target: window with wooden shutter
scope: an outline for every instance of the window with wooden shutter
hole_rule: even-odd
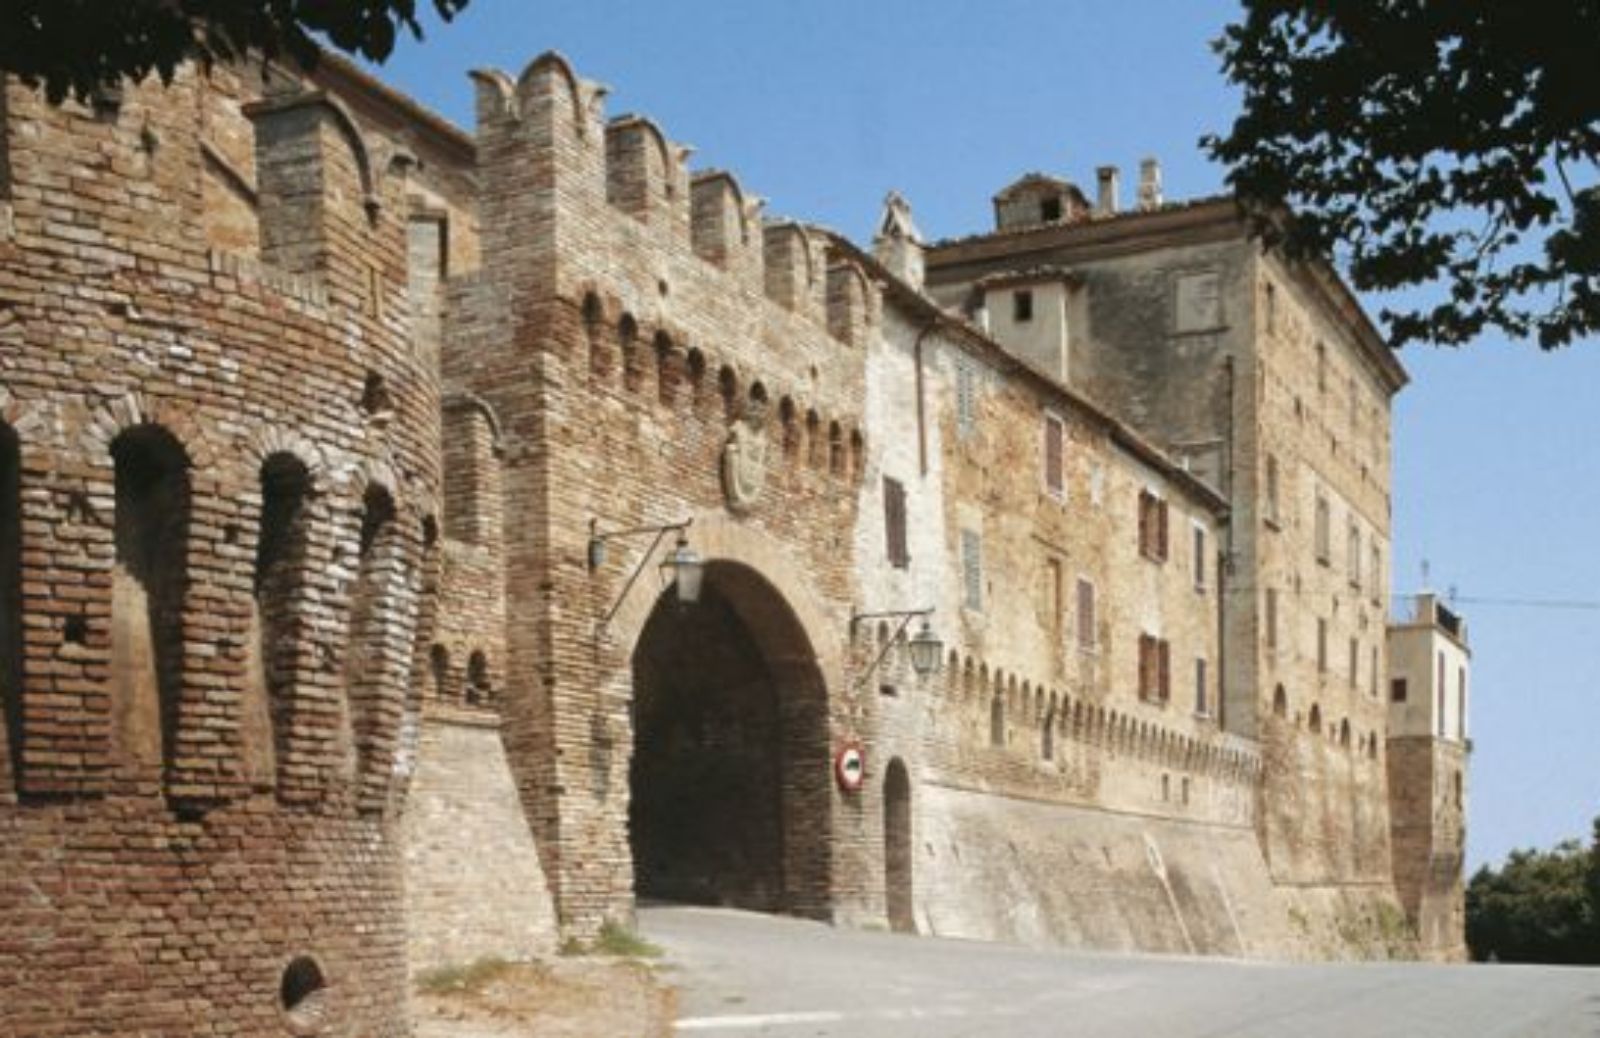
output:
[[[893,567],[903,569],[909,566],[909,555],[907,537],[907,522],[906,495],[904,487],[898,480],[885,476],[883,480],[886,541],[888,560]]]
[[[1171,693],[1171,662],[1170,643],[1162,638],[1158,643],[1158,656],[1159,674],[1158,693],[1160,701],[1164,703],[1170,701]]]
[[[1077,581],[1077,634],[1078,644],[1081,649],[1092,650],[1096,645],[1095,589],[1093,584],[1084,578]]]
[[[964,356],[956,359],[956,393],[957,431],[960,438],[967,439],[975,432],[977,420],[976,373],[973,362]]]
[[[1141,634],[1138,643],[1138,690],[1140,698],[1146,700],[1153,699],[1156,682],[1155,641],[1149,634]]]
[[[1064,452],[1065,431],[1063,423],[1060,418],[1048,414],[1044,417],[1043,432],[1043,453],[1044,483],[1047,493],[1059,500],[1065,496]]]
[[[1206,533],[1204,528],[1197,524],[1192,527],[1193,565],[1193,582],[1195,590],[1203,592],[1207,589]]]
[[[1139,505],[1139,537],[1141,553],[1152,560],[1165,561],[1168,556],[1168,510],[1166,501],[1146,490],[1140,492]]]
[[[983,604],[981,538],[976,532],[969,530],[961,530],[961,546],[964,601],[966,608],[977,611],[982,609]]]

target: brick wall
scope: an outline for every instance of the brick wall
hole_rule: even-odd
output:
[[[0,981],[8,992],[0,1033],[29,1036],[97,1032],[181,1034],[406,1034],[396,779],[419,610],[425,519],[436,512],[438,382],[408,343],[404,256],[405,173],[334,106],[287,92],[244,123],[236,78],[182,72],[172,86],[127,88],[119,105],[53,107],[13,84],[7,87],[8,137],[26,126],[29,146],[11,155],[12,232],[0,238],[0,412],[17,446],[18,584],[0,603],[23,652],[5,688],[10,747],[0,797]],[[259,176],[256,238],[243,208],[208,217],[201,205],[217,172],[213,150]],[[293,458],[308,483],[297,510],[264,505],[263,464]],[[386,407],[362,407],[371,376],[387,385]],[[234,113],[227,134],[196,111]]]

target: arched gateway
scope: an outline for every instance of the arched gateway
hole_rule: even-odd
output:
[[[781,593],[752,566],[725,558],[708,562],[699,602],[681,605],[670,590],[659,597],[643,626],[632,655],[634,751],[630,776],[630,836],[637,896],[824,917],[829,911],[830,800],[827,695],[821,668],[807,631]]]

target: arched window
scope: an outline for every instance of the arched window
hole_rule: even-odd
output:
[[[1322,720],[1320,708],[1319,704],[1313,704],[1310,711],[1308,723],[1309,730],[1314,733],[1320,733],[1322,730]]]
[[[1281,719],[1287,715],[1288,706],[1286,690],[1282,684],[1278,684],[1275,689],[1273,700],[1273,714]]]
[[[1003,747],[1005,743],[1005,706],[1003,693],[996,692],[991,704],[990,721],[990,735],[991,745],[997,747]]]
[[[21,779],[20,753],[22,732],[23,634],[21,611],[21,484],[20,444],[14,430],[0,421],[0,700],[12,778]]]
[[[170,767],[175,755],[184,673],[184,607],[188,586],[187,547],[190,507],[189,461],[181,444],[162,427],[146,424],[123,431],[111,444],[115,493],[112,631],[113,714],[117,718],[118,752],[124,762],[140,768]]]
[[[262,506],[254,578],[254,592],[258,621],[258,651],[272,729],[275,758],[281,769],[289,756],[288,738],[294,727],[297,648],[303,643],[302,620],[302,598],[307,566],[309,473],[305,465],[291,454],[279,453],[268,457],[260,469]]]
[[[359,533],[357,575],[350,606],[349,645],[347,649],[346,685],[351,707],[360,774],[368,775],[380,742],[381,704],[385,696],[386,664],[395,649],[388,634],[393,621],[394,593],[401,566],[400,531],[395,503],[387,488],[373,483],[364,492]]]
[[[448,648],[441,644],[434,644],[430,651],[430,671],[433,695],[438,699],[442,700],[450,698],[450,664]]]
[[[590,371],[597,376],[603,376],[609,369],[609,363],[605,345],[601,337],[601,326],[603,318],[602,307],[599,298],[591,292],[584,297],[582,312],[585,339],[588,347]]]
[[[638,326],[631,314],[624,314],[619,321],[618,337],[623,369],[624,387],[630,391],[638,389],[641,381],[643,364],[637,340],[638,336]]]
[[[493,699],[493,690],[490,679],[487,658],[481,650],[476,650],[469,656],[468,675],[468,686],[466,692],[467,702],[475,704],[484,704]]]
[[[657,332],[653,342],[657,373],[657,396],[660,403],[670,407],[676,400],[679,377],[676,362],[679,355],[670,337],[664,332]]]
[[[1348,719],[1344,719],[1340,721],[1339,736],[1339,742],[1342,747],[1347,748],[1350,746],[1351,734],[1351,729]]]

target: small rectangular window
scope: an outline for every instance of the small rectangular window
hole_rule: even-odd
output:
[[[1279,469],[1276,456],[1269,454],[1266,459],[1265,472],[1264,517],[1269,523],[1276,525],[1280,523]]]
[[[1170,656],[1170,642],[1151,635],[1141,634],[1139,645],[1139,682],[1140,696],[1147,701],[1166,702],[1170,699],[1171,685]]]
[[[1278,589],[1269,587],[1266,591],[1265,598],[1265,632],[1264,636],[1267,649],[1275,651],[1278,647]]]
[[[1146,489],[1139,494],[1139,540],[1141,553],[1154,561],[1165,561],[1168,556],[1168,511],[1166,502]]]
[[[1043,431],[1043,478],[1047,493],[1059,500],[1065,497],[1064,450],[1065,430],[1063,421],[1057,416],[1046,414],[1044,418]]]
[[[1096,614],[1095,587],[1090,581],[1080,578],[1077,583],[1077,638],[1080,649],[1093,650],[1097,645],[1096,630]]]
[[[1013,302],[1013,318],[1016,323],[1027,323],[1033,319],[1033,294],[1031,290],[1023,289],[1014,291],[1012,298]]]
[[[980,611],[983,606],[983,580],[981,550],[981,539],[978,533],[970,530],[962,530],[960,536],[961,540],[964,604],[969,610]]]
[[[1352,688],[1359,688],[1359,639],[1352,637],[1349,642],[1348,663],[1348,675],[1349,683]]]
[[[1064,621],[1064,587],[1061,561],[1054,557],[1047,557],[1041,576],[1042,584],[1040,601],[1046,627],[1059,639]]]
[[[1042,199],[1040,209],[1042,222],[1049,223],[1061,220],[1062,210],[1060,197],[1050,196]]]
[[[1331,507],[1327,498],[1319,492],[1315,506],[1315,549],[1317,561],[1325,565],[1331,564]]]
[[[1326,673],[1328,669],[1328,623],[1326,619],[1318,618],[1317,623],[1317,664],[1319,673]]]
[[[1403,703],[1407,702],[1408,691],[1406,678],[1395,678],[1391,680],[1390,699],[1391,703]]]
[[[1207,589],[1206,530],[1196,523],[1192,528],[1193,554],[1193,582],[1195,590],[1203,592]]]
[[[1195,712],[1202,716],[1210,716],[1207,685],[1207,661],[1203,658],[1195,658]]]
[[[1369,695],[1375,699],[1378,694],[1379,672],[1379,650],[1377,645],[1373,645],[1370,649],[1369,688]]]
[[[1359,591],[1361,584],[1362,564],[1360,528],[1352,518],[1347,525],[1347,567],[1348,579],[1351,587]]]
[[[904,486],[898,480],[885,476],[883,481],[885,516],[886,545],[888,560],[891,566],[901,569],[908,568],[909,562],[907,530],[906,496]]]

